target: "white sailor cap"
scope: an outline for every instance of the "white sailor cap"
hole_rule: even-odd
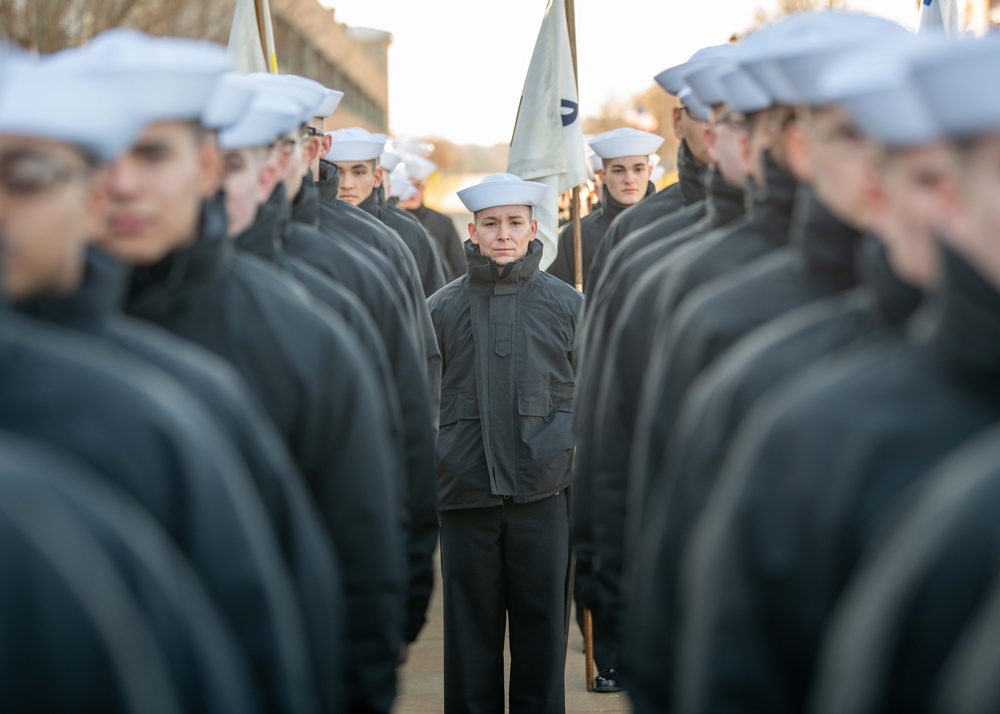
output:
[[[796,92],[781,68],[777,60],[785,50],[787,43],[795,39],[798,34],[806,30],[813,23],[818,21],[817,16],[825,13],[810,11],[790,15],[755,31],[742,39],[736,57],[737,63],[779,104],[795,104],[798,98]]]
[[[684,81],[701,103],[708,107],[725,103],[726,95],[720,80],[722,75],[731,70],[735,66],[730,60],[721,60],[721,61],[703,66],[687,74]]]
[[[247,76],[262,90],[279,94],[295,101],[304,107],[300,123],[306,123],[316,116],[323,104],[327,102],[327,89],[320,83],[310,79],[288,74],[253,73]]]
[[[666,171],[665,167],[661,166],[656,166],[650,176],[650,181],[655,184],[659,183],[666,175]]]
[[[437,165],[428,159],[417,155],[400,152],[398,148],[394,147],[393,152],[399,154],[406,165],[409,176],[418,181],[426,181],[437,169]]]
[[[203,114],[202,122],[206,128],[220,130],[230,126],[237,122],[249,106],[255,95],[254,83],[245,75],[233,72],[229,72],[222,76],[217,83],[210,101]]]
[[[416,194],[417,190],[410,181],[410,177],[406,170],[406,165],[401,163],[394,167],[390,173],[389,178],[390,189],[389,196],[404,201],[408,200]]]
[[[397,154],[387,151],[383,151],[379,158],[379,163],[385,171],[391,172],[402,163],[402,158]]]
[[[795,103],[813,106],[824,106],[831,103],[830,98],[822,93],[817,79],[823,72],[846,53],[877,47],[912,33],[901,25],[887,19],[861,13],[844,11],[829,11],[814,14],[814,20],[806,25],[795,37],[786,41],[782,53],[775,59],[795,92]]]
[[[267,146],[300,126],[304,109],[302,104],[286,96],[259,90],[248,108],[240,119],[220,132],[218,139],[220,148],[227,150],[242,149]]]
[[[664,142],[664,138],[658,135],[628,127],[623,127],[597,135],[588,142],[596,154],[605,160],[622,157],[646,155],[647,156],[656,152]]]
[[[596,172],[602,168],[602,161],[590,146],[589,142],[594,136],[585,134],[583,135],[584,145],[585,164],[590,181],[595,181],[597,177]]]
[[[1000,131],[1000,93],[986,89],[995,85],[1000,72],[1000,40],[991,35],[978,39],[964,39],[944,44],[917,57],[913,63],[913,80],[942,128],[949,137],[964,138]]]
[[[59,57],[53,56],[41,59],[22,57],[5,63],[2,99],[0,97],[0,134],[39,138],[75,145],[102,162],[110,162],[134,144],[147,124],[146,116],[135,104],[130,96],[122,93],[116,83],[82,75]]]
[[[329,162],[348,161],[360,161],[375,160],[379,158],[384,150],[388,137],[384,134],[370,133],[358,126],[334,131],[326,135],[331,138],[331,146],[325,158]]]
[[[344,94],[342,91],[331,89],[324,86],[324,91],[325,95],[324,100],[320,105],[316,111],[315,117],[324,119],[330,116],[336,109],[343,98]]]
[[[498,173],[487,176],[478,184],[458,191],[457,195],[468,210],[474,213],[481,210],[497,206],[518,205],[535,206],[540,202],[548,189],[547,184],[525,181],[509,173]]]
[[[774,99],[745,69],[737,65],[732,67],[720,76],[719,81],[724,93],[725,101],[730,111],[745,115],[766,110],[774,105]]]
[[[702,103],[691,89],[692,88],[686,86],[678,92],[677,97],[680,101],[688,110],[695,119],[702,122],[708,122],[710,118],[709,113],[709,107]]]
[[[423,141],[415,137],[399,137],[391,140],[390,145],[391,151],[402,154],[411,154],[425,159],[429,159],[433,152],[435,147],[433,144]]]
[[[172,37],[153,37],[133,30],[117,28],[101,33],[70,56],[80,74],[93,76],[118,83],[120,88],[143,113],[147,122],[201,120],[209,106],[218,82],[229,66],[229,58],[223,45],[204,41]]]
[[[668,93],[676,96],[687,84],[685,77],[692,72],[705,66],[717,63],[721,60],[731,59],[736,45],[728,44],[705,47],[699,50],[690,57],[688,61],[679,65],[666,69],[655,76],[655,81]]]
[[[943,130],[912,78],[912,64],[915,58],[949,41],[945,36],[921,34],[890,42],[879,48],[851,53],[828,68],[819,78],[820,92],[844,109],[862,132],[886,146],[897,147],[915,146],[935,141],[943,136]]]

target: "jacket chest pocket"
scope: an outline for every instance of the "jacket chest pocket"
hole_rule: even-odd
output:
[[[494,323],[494,343],[495,353],[501,357],[506,357],[510,355],[512,351],[512,344],[513,340],[512,335],[512,325],[503,323]]]

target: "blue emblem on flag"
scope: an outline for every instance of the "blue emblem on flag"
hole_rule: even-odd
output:
[[[578,104],[569,100],[562,99],[561,102],[562,125],[565,127],[570,125],[578,118]]]

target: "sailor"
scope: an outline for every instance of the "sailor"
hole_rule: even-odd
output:
[[[591,258],[612,221],[623,211],[655,193],[655,187],[649,180],[652,169],[649,156],[655,153],[665,140],[658,135],[626,127],[609,131],[594,137],[589,144],[602,161],[601,169],[597,172],[603,186],[600,211],[594,211],[581,220],[583,255],[583,277],[588,276],[592,265]],[[572,285],[575,283],[575,266],[574,227],[570,223],[560,231],[559,248],[556,258],[546,271]],[[588,284],[584,281],[583,288],[585,293]]]
[[[428,297],[445,285],[436,246],[431,238],[415,218],[390,211],[379,203],[379,190],[382,186],[384,170],[380,163],[387,139],[386,135],[370,133],[358,127],[336,130],[329,134],[330,146],[325,159],[338,167],[340,174],[338,199],[360,208],[396,231],[402,238],[417,264],[424,293]]]
[[[544,196],[546,185],[523,181],[511,174],[493,174],[458,195],[473,216],[466,245],[468,274],[432,296],[429,302],[444,364],[441,419],[437,456],[445,626],[445,712],[502,711],[505,620],[510,623],[510,708],[520,712],[565,712],[565,614],[569,551],[569,500],[573,453],[572,421],[575,362],[573,350],[576,321],[584,299],[578,292],[539,269],[542,250],[531,208]]]

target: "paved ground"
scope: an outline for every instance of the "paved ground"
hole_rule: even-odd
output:
[[[438,570],[434,597],[431,604],[428,623],[411,649],[408,662],[400,672],[400,695],[395,708],[395,714],[440,714],[443,710],[443,623],[440,582],[440,570]],[[567,714],[579,712],[593,712],[626,713],[631,711],[627,698],[624,694],[595,694],[585,692],[584,671],[585,666],[582,651],[582,638],[574,621],[571,628],[566,670]]]

